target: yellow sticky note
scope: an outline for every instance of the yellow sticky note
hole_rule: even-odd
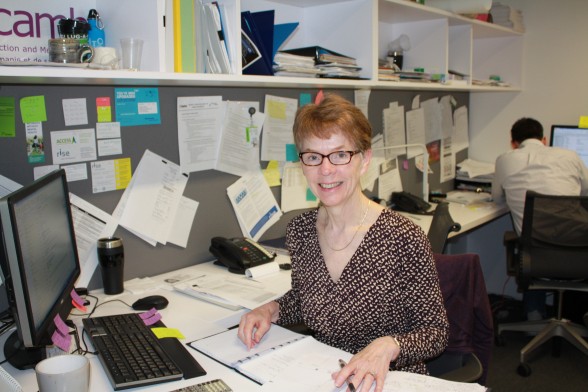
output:
[[[579,127],[582,128],[588,128],[588,116],[580,116],[579,123]]]
[[[125,189],[128,185],[131,179],[132,175],[131,166],[131,162],[130,158],[122,158],[114,160],[116,189]]]
[[[270,100],[267,104],[268,107],[266,108],[267,112],[268,115],[273,118],[284,120],[286,120],[286,103],[284,102],[280,102],[272,100]]]
[[[151,328],[153,332],[156,336],[159,339],[166,338],[170,338],[185,339],[185,337],[179,330],[175,328],[156,327],[152,328]]]
[[[279,165],[278,161],[269,161],[267,167],[262,171],[266,181],[270,187],[276,186],[280,186],[281,184]]]

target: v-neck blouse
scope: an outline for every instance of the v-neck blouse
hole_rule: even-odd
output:
[[[320,247],[316,226],[318,210],[311,210],[294,218],[287,226],[287,244],[292,261],[292,289],[279,299],[280,309],[278,323],[283,325],[303,323],[313,330],[317,340],[352,353],[357,353],[378,337],[394,335],[401,345],[401,354],[392,366],[399,370],[427,373],[423,361],[442,352],[447,343],[448,325],[436,269],[430,245],[424,232],[408,219],[390,210],[384,210],[365,235],[358,248],[344,269],[339,280],[334,282],[327,269]]]

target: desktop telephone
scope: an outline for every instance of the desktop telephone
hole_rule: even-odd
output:
[[[246,269],[267,263],[275,259],[276,255],[268,251],[254,241],[248,238],[234,238],[214,237],[211,239],[210,252],[219,259],[214,263],[228,267],[229,271],[235,273],[244,274]]]
[[[412,194],[408,192],[392,192],[391,199],[391,204],[392,209],[406,212],[416,214],[427,214],[429,209],[431,208],[431,204],[430,204],[421,198]]]

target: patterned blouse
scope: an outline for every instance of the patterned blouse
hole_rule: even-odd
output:
[[[401,346],[400,356],[390,366],[394,369],[427,374],[426,368],[423,361],[441,353],[446,347],[449,328],[431,248],[423,231],[408,219],[390,210],[384,210],[368,231],[336,283],[331,279],[321,252],[316,226],[318,210],[312,210],[296,217],[287,226],[287,244],[292,260],[292,289],[277,301],[280,306],[278,323],[283,325],[304,323],[315,333],[314,337],[321,342],[355,354],[364,348],[376,338],[390,335],[395,337]]]

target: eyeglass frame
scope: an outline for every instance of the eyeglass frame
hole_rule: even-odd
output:
[[[298,156],[301,162],[306,166],[313,167],[320,166],[323,162],[324,158],[327,158],[330,163],[334,165],[339,166],[346,165],[350,163],[354,155],[362,153],[362,151],[360,150],[351,151],[347,150],[341,150],[337,151],[334,151],[328,154],[323,154],[316,152],[308,151],[299,153]],[[334,154],[341,153],[344,152],[350,154],[349,160],[345,163],[333,163],[330,157]],[[305,163],[303,159],[303,154],[313,154],[321,156],[321,161],[314,165]]]

